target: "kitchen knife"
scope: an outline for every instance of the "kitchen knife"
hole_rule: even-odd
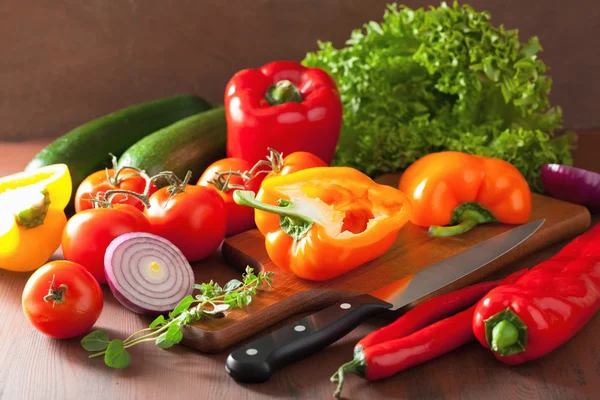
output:
[[[308,316],[237,349],[230,354],[226,362],[226,370],[236,381],[247,383],[259,383],[267,381],[273,372],[293,362],[304,358],[330,345],[351,331],[363,321],[372,316],[387,311],[403,310],[426,296],[447,285],[475,271],[508,252],[530,237],[543,224],[545,219],[525,224],[484,241],[472,247],[425,268],[412,275],[392,283],[369,294],[358,295]]]

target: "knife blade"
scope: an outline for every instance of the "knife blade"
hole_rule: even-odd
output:
[[[275,371],[291,363],[304,358],[328,346],[344,336],[369,317],[388,311],[407,309],[418,300],[475,271],[505,254],[530,237],[546,220],[542,219],[519,226],[486,240],[417,272],[367,294],[358,295],[319,311],[245,345],[233,351],[228,357],[226,363],[226,370],[234,380],[244,383],[259,383],[267,381]]]

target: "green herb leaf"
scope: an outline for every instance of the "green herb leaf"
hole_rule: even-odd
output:
[[[92,332],[81,339],[81,344],[84,349],[88,351],[101,351],[106,350],[109,344],[109,336],[107,332],[102,330],[98,330]]]
[[[244,284],[240,281],[236,279],[232,279],[234,280],[230,280],[223,288],[224,292],[228,293],[238,288]]]
[[[230,305],[226,304],[218,304],[214,306],[212,310],[206,310],[205,308],[204,312],[205,314],[209,314],[211,315],[220,313],[225,311],[229,309],[230,307]]]
[[[171,348],[176,343],[170,342],[166,339],[166,332],[162,334],[155,340],[155,345],[160,348],[165,349]]]
[[[153,329],[166,324],[167,322],[163,315],[159,315],[148,327]]]
[[[236,306],[237,298],[237,294],[235,293],[227,293],[224,298],[223,301],[223,303],[231,307],[235,307]]]
[[[193,296],[186,296],[186,297],[182,299],[178,305],[175,308],[169,315],[172,319],[178,316],[182,313],[188,310],[191,305],[195,302],[195,300]]]
[[[180,342],[183,338],[183,335],[181,331],[181,327],[178,324],[174,324],[168,327],[166,334],[166,340],[171,343],[176,344]]]
[[[120,340],[112,340],[109,344],[106,350],[104,359],[107,366],[114,368],[120,369],[125,368],[130,365],[131,359],[130,355],[124,348],[124,343]]]
[[[202,295],[208,298],[213,297],[214,287],[214,283],[211,279],[210,283],[195,284],[194,287],[195,289],[201,291]]]

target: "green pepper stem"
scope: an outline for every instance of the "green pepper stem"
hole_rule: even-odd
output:
[[[526,351],[527,333],[527,325],[509,308],[502,311],[485,320],[486,340],[492,351],[502,356],[509,356]]]
[[[349,362],[344,364],[331,376],[330,381],[334,383],[337,382],[338,384],[336,389],[334,393],[334,397],[340,398],[344,383],[344,373],[353,373],[358,375],[364,378],[364,373],[365,365],[364,358],[360,358],[355,358]]]
[[[450,226],[431,226],[429,229],[429,236],[444,237],[453,236],[464,233],[470,230],[478,224],[477,220],[467,219],[456,225]]]
[[[492,340],[491,347],[493,351],[497,352],[501,352],[518,342],[519,336],[519,332],[517,327],[511,322],[506,320],[502,320],[497,324],[494,327],[492,331]]]
[[[287,217],[293,219],[295,222],[311,224],[314,222],[310,217],[294,211],[295,205],[293,202],[285,201],[284,206],[275,206],[261,202],[255,198],[255,194],[253,191],[237,190],[233,194],[233,199],[238,205],[247,206],[263,211],[273,213],[283,217]]]
[[[253,191],[236,190],[233,194],[233,198],[236,203],[243,206],[248,206],[263,211],[273,213],[280,216],[280,226],[283,231],[297,241],[303,238],[313,226],[314,222],[311,218],[303,214],[299,213],[295,210],[296,205],[292,201],[280,199],[277,206],[266,204],[257,200]]]
[[[288,80],[282,80],[273,85],[270,86],[265,94],[265,98],[269,104],[273,106],[282,104],[290,102],[294,102],[298,103],[302,102],[302,95],[298,90],[295,85]]]
[[[431,226],[429,229],[429,235],[439,237],[452,236],[464,233],[470,230],[479,224],[492,222],[496,222],[497,220],[493,213],[486,209],[476,202],[467,202],[459,205],[453,211],[451,220],[449,224],[451,226]]]

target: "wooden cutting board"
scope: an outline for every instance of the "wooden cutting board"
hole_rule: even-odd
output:
[[[298,313],[317,310],[362,293],[367,293],[414,273],[421,269],[512,228],[508,225],[498,224],[481,225],[460,236],[447,238],[433,238],[428,236],[427,230],[409,223],[401,230],[395,243],[386,254],[337,278],[323,282],[314,282],[303,280],[276,267],[267,256],[263,237],[257,229],[226,239],[222,247],[222,256],[225,262],[242,271],[249,265],[257,271],[262,269],[274,272],[274,288],[258,293],[250,306],[230,311],[225,318],[204,320],[184,329],[184,344],[207,353],[220,352],[280,321]],[[534,194],[531,222],[545,217],[546,221],[536,233],[515,249],[491,263],[453,284],[448,285],[432,295],[442,294],[477,282],[504,266],[560,241],[569,239],[585,231],[591,223],[591,216],[586,208],[547,197]],[[211,258],[195,266],[197,281],[201,280],[222,261]],[[381,183],[393,185],[398,181],[398,175],[388,175],[377,180]]]

